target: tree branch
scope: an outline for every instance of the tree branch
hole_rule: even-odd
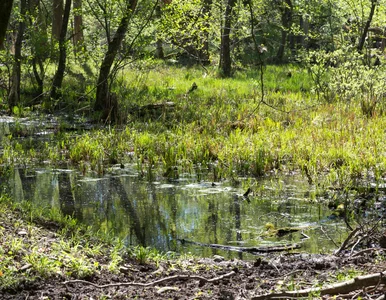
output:
[[[232,276],[236,273],[233,271],[225,274],[211,279],[208,279],[201,276],[193,275],[177,275],[164,278],[151,282],[146,283],[126,282],[117,283],[100,285],[87,281],[83,280],[70,280],[62,283],[66,285],[68,284],[79,283],[91,285],[97,288],[105,288],[121,286],[130,286],[147,287],[157,285],[164,282],[168,281],[177,280],[199,280],[203,282],[212,283]]]
[[[386,283],[386,272],[379,273],[360,276],[356,277],[348,281],[343,282],[327,286],[324,288],[311,288],[302,290],[288,291],[283,292],[279,293],[274,293],[259,295],[251,298],[253,300],[259,300],[282,299],[295,298],[306,297],[310,294],[317,293],[321,296],[326,295],[331,295],[346,294],[356,290],[364,288],[364,287],[377,286],[382,283]]]

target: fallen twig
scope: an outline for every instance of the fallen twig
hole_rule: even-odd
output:
[[[267,300],[272,299],[284,299],[300,297],[306,297],[312,293],[317,293],[321,296],[326,295],[331,295],[346,294],[356,290],[361,289],[365,287],[376,286],[382,283],[386,283],[386,271],[380,273],[365,275],[356,277],[351,280],[327,286],[324,288],[311,288],[302,290],[292,291],[287,291],[278,293],[274,293],[259,295],[252,298],[252,300],[259,300],[263,299]]]
[[[364,249],[351,255],[352,258],[359,256],[363,254],[375,251],[382,251],[385,249],[381,248],[368,248]]]
[[[198,280],[209,283],[215,282],[232,276],[236,273],[233,271],[229,272],[229,273],[210,279],[205,278],[201,276],[193,275],[177,275],[164,278],[151,282],[145,283],[129,282],[125,282],[109,284],[99,285],[88,281],[82,280],[70,280],[62,283],[66,285],[69,284],[78,283],[91,285],[97,288],[104,288],[122,286],[132,286],[147,287],[156,285],[167,281],[176,280]]]
[[[337,247],[339,247],[338,245],[330,235],[324,230],[323,226],[320,227],[320,228],[323,234]]]

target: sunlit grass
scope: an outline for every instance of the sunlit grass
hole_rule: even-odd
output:
[[[213,174],[215,180],[237,176],[259,176],[276,172],[298,171],[307,176],[310,182],[326,186],[333,183],[352,183],[355,179],[367,176],[372,179],[382,177],[386,170],[384,130],[386,119],[381,110],[371,118],[364,113],[360,102],[320,102],[312,91],[312,82],[306,70],[295,65],[271,66],[264,67],[264,98],[261,93],[260,73],[258,69],[238,71],[233,79],[220,79],[215,68],[204,69],[198,67],[190,68],[164,65],[159,62],[121,71],[113,88],[120,98],[121,111],[127,114],[127,125],[96,130],[74,136],[63,132],[54,140],[45,142],[37,148],[25,140],[15,140],[11,137],[5,138],[3,154],[1,161],[4,165],[42,163],[54,165],[65,161],[78,168],[84,173],[93,172],[102,175],[111,164],[136,163],[140,175],[152,179],[157,176],[176,178],[179,172],[193,172],[197,166]],[[137,109],[144,104],[172,102],[176,105],[172,110],[140,115]],[[198,87],[195,91],[188,92],[194,81]]]

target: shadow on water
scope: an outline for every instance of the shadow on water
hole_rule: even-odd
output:
[[[208,256],[219,254],[226,257],[253,258],[248,254],[236,253],[189,244],[182,244],[177,241],[183,239],[209,244],[256,247],[265,246],[276,246],[301,241],[301,231],[310,237],[303,244],[301,251],[314,252],[323,252],[336,248],[332,241],[339,243],[348,235],[343,220],[329,218],[331,211],[315,199],[308,183],[295,176],[261,179],[253,183],[254,194],[246,200],[241,189],[232,187],[230,183],[225,182],[213,184],[209,182],[198,182],[195,178],[187,176],[174,183],[164,182],[147,182],[140,179],[134,169],[126,168],[122,170],[118,167],[113,169],[111,174],[101,178],[89,178],[69,170],[25,169],[16,169],[8,181],[9,191],[16,201],[28,200],[37,208],[58,208],[63,214],[73,216],[83,223],[114,237],[123,238],[128,245],[136,245],[153,246],[163,251],[190,252],[197,255]],[[300,232],[294,232],[281,237],[267,233],[267,224],[272,224],[275,228],[290,227],[300,228]]]

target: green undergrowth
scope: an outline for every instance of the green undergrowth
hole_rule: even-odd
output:
[[[17,141],[11,137],[3,139],[4,148],[1,163],[5,165],[34,163],[43,164],[75,166],[85,173],[92,171],[102,175],[107,172],[112,164],[135,164],[140,175],[150,179],[159,176],[176,179],[182,172],[206,171],[214,181],[241,176],[262,176],[277,172],[302,172],[311,183],[328,186],[335,183],[341,186],[352,184],[358,179],[380,180],[386,171],[385,138],[386,119],[381,101],[375,103],[370,116],[363,104],[368,94],[358,95],[358,99],[322,100],[320,94],[327,98],[327,92],[320,90],[316,94],[313,78],[307,70],[296,65],[268,66],[264,69],[264,95],[262,91],[260,72],[252,69],[240,71],[231,79],[221,79],[210,69],[173,67],[159,64],[154,64],[145,71],[139,68],[121,71],[117,76],[116,83],[113,88],[119,97],[121,109],[126,125],[92,130],[75,135],[59,131],[55,139],[36,144],[27,139]],[[149,111],[140,108],[146,105],[173,102],[174,106]],[[189,92],[193,83],[197,84],[197,89]]]
[[[76,220],[70,217],[65,217],[58,212],[50,211],[43,219],[41,211],[37,211],[25,203],[13,204],[9,198],[3,195],[0,199],[0,291],[17,290],[21,287],[39,281],[55,278],[63,281],[71,278],[84,279],[90,279],[95,275],[103,272],[118,273],[124,262],[131,261],[140,264],[157,264],[166,258],[156,250],[143,246],[126,247],[122,241],[109,239],[107,235],[97,234],[90,229],[78,224]]]

